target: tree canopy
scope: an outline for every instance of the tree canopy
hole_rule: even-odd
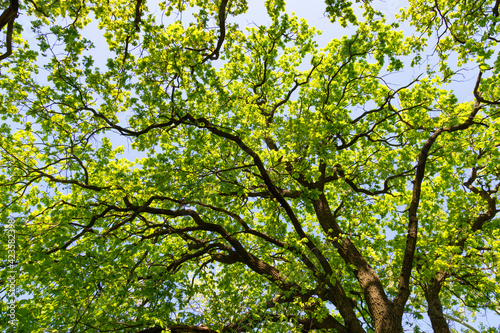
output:
[[[326,0],[318,3],[331,23],[327,45],[318,45],[319,29],[288,10],[284,1],[208,0],[170,1],[134,0],[1,1],[0,102],[0,210],[3,225],[15,216],[16,262],[9,270],[7,233],[0,234],[2,253],[1,287],[4,292],[13,270],[18,294],[15,324],[2,314],[1,325],[22,332],[381,332],[423,331],[420,319],[430,320],[433,332],[452,332],[459,322],[472,333],[471,322],[485,311],[500,316],[500,221],[497,216],[500,176],[499,0],[456,1],[444,0],[410,0],[397,17],[386,18],[379,1]],[[267,12],[267,24],[253,24],[247,10],[257,5]],[[8,296],[3,292],[1,307],[5,313]],[[483,326],[483,331],[500,332],[497,328]]]

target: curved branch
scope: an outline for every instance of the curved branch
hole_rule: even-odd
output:
[[[295,213],[290,205],[275,185],[268,173],[261,159],[257,153],[244,143],[239,136],[222,131],[212,124],[205,118],[199,118],[197,119],[188,114],[183,119],[189,120],[184,124],[195,126],[199,128],[204,128],[208,130],[219,137],[224,138],[235,143],[246,153],[252,158],[266,186],[272,195],[278,202],[285,211],[299,237],[305,240],[305,243],[309,249],[313,252],[321,264],[327,275],[331,275],[333,272],[327,260],[304,231]]]
[[[474,95],[477,101],[480,103],[488,104],[493,105],[500,105],[500,99],[495,101],[491,101],[484,99],[479,91],[479,86],[482,75],[483,74],[482,71],[480,71],[478,76],[474,90]]]
[[[1,29],[10,22],[13,22],[18,15],[19,4],[19,0],[10,0],[10,4],[8,8],[0,15],[0,29]]]
[[[466,129],[474,124],[474,118],[481,108],[480,102],[477,98],[473,109],[466,120],[461,124],[439,129],[432,134],[422,147],[417,160],[417,167],[415,177],[413,181],[413,190],[412,199],[409,206],[409,217],[407,239],[398,288],[399,290],[394,302],[395,308],[398,316],[402,316],[404,311],[404,307],[410,294],[410,281],[416,247],[418,231],[418,220],[417,213],[419,205],[423,179],[424,180],[426,163],[432,146],[441,134],[448,132],[449,133]],[[475,97],[479,96],[478,89],[482,72],[478,76],[474,92]]]
[[[216,48],[208,55],[204,58],[202,62],[205,62],[210,59],[211,60],[217,60],[219,57],[220,50],[224,42],[226,33],[225,21],[226,19],[226,8],[229,1],[230,0],[222,0],[221,4],[219,8],[218,18],[219,20],[219,26],[220,32]]]
[[[7,24],[7,34],[6,43],[7,49],[5,53],[0,56],[0,61],[5,59],[12,54],[12,38],[14,21],[18,16],[19,3],[18,0],[11,0],[9,6],[0,16],[0,30]]]

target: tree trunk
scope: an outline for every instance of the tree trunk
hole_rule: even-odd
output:
[[[375,333],[403,333],[403,329],[401,319],[395,318],[399,316],[396,316],[395,312],[389,313],[377,313],[372,313],[372,317],[374,317],[375,327]],[[379,318],[375,318],[378,314]]]
[[[427,312],[431,321],[432,326],[435,333],[450,333],[448,323],[446,319],[443,314],[443,309],[442,304],[440,300],[439,295],[442,284],[446,277],[445,274],[440,272],[434,277],[428,285],[424,287],[424,293],[426,300],[428,304],[428,308]]]

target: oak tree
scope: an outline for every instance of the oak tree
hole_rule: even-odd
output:
[[[235,0],[157,1],[145,0],[2,1],[0,25],[4,37],[0,59],[0,151],[1,219],[16,218],[16,260],[12,269],[6,255],[7,234],[0,235],[2,247],[0,283],[4,292],[9,274],[16,273],[16,324],[2,314],[1,325],[19,332],[399,332],[409,328],[417,332],[424,314],[435,332],[451,332],[457,322],[467,326],[483,311],[500,315],[500,221],[497,216],[500,176],[499,0],[458,1],[442,0],[411,0],[396,18],[386,18],[379,1],[326,0],[322,5],[331,25],[326,46],[318,45],[319,30],[288,10],[283,0],[268,0],[262,5],[268,24],[249,24],[248,7],[260,6],[257,1]],[[2,312],[6,309],[7,295],[2,292]]]

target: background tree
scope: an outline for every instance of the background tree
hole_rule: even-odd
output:
[[[387,23],[374,2],[362,2],[363,16],[347,2],[326,0],[325,11],[331,20],[356,31],[318,48],[316,29],[287,11],[282,0],[265,1],[269,24],[244,29],[232,18],[244,16],[251,3],[241,0],[148,2],[144,0],[70,1],[29,1],[18,4],[15,12],[30,18],[35,40],[22,39],[28,28],[10,15],[4,48],[11,51],[1,61],[0,132],[2,217],[22,215],[17,225],[17,286],[26,297],[17,301],[18,332],[161,332],[216,332],[401,332],[427,312],[435,332],[450,332],[450,322],[469,322],[479,311],[500,309],[498,190],[500,185],[499,112],[498,1],[453,2],[412,0],[400,18],[412,24],[417,34],[406,38],[396,23]],[[457,96],[449,86],[467,67],[480,74],[472,81],[463,82],[470,93]],[[94,48],[97,37],[87,34],[89,22],[97,22],[109,50]],[[398,85],[388,83],[391,74],[406,67],[418,74]],[[2,269],[0,280],[4,287],[8,270]]]

